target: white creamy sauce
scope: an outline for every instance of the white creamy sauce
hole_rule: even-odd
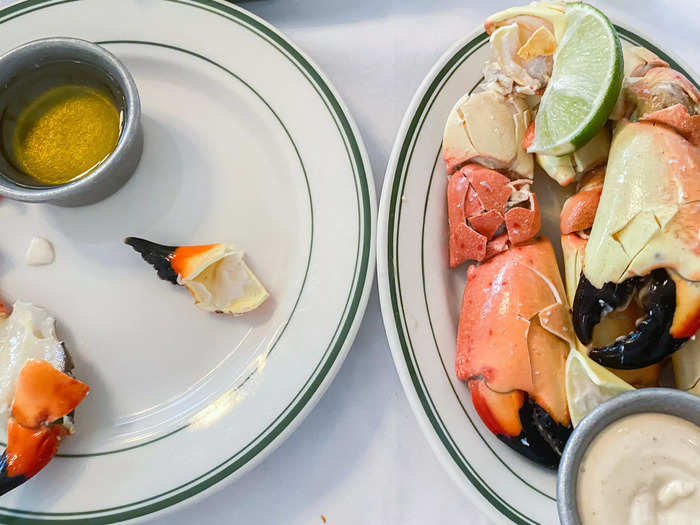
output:
[[[656,413],[644,413],[625,417],[607,427],[593,441],[586,452],[578,474],[577,491],[578,506],[583,525],[627,524],[632,525],[700,525],[700,427],[679,417]]]
[[[6,317],[0,317],[0,427],[5,429],[18,376],[26,361],[32,359],[40,359],[45,360],[61,371],[65,371],[65,352],[55,333],[55,320],[44,310],[29,303],[17,302],[13,308],[12,314]]]
[[[31,266],[49,265],[54,262],[55,256],[54,248],[50,241],[35,236],[31,241],[25,256],[26,263]]]

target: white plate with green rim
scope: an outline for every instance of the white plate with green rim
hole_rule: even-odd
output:
[[[41,36],[72,36],[99,43],[122,60],[133,75],[141,95],[145,141],[143,157],[133,178],[118,193],[95,205],[72,209],[0,200],[0,296],[10,303],[19,298],[44,306],[56,317],[58,330],[74,359],[76,376],[91,385],[92,391],[77,412],[78,433],[63,442],[59,456],[34,478],[0,499],[0,522],[27,523],[109,523],[144,517],[197,497],[252,468],[294,430],[327,388],[350,348],[365,309],[374,271],[375,196],[369,164],[355,125],[332,86],[306,56],[274,28],[238,7],[209,0],[102,0],[27,0],[0,11],[0,53]],[[130,234],[166,244],[196,244],[233,241],[245,250],[250,265],[272,296],[260,309],[236,318],[199,311],[185,290],[163,281],[122,239]],[[56,263],[43,268],[24,265],[24,253],[33,235],[50,239],[56,248]]]
[[[483,80],[482,68],[489,55],[488,36],[481,29],[450,48],[435,65],[417,91],[405,115],[396,139],[385,177],[380,206],[378,232],[378,281],[384,322],[397,371],[412,408],[433,449],[453,479],[497,522],[510,521],[521,524],[557,524],[555,472],[541,467],[516,453],[491,434],[474,410],[467,387],[456,378],[454,367],[458,318],[466,276],[465,267],[449,270],[447,259],[446,171],[440,153],[444,124],[451,108],[464,93],[474,91]],[[563,195],[561,189],[542,172],[537,172],[535,187],[543,216],[543,232],[559,247],[559,213]],[[622,40],[651,49],[680,71],[687,71],[655,45],[632,31],[616,25]]]

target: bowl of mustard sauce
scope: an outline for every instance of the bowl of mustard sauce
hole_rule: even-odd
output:
[[[0,194],[11,199],[28,202],[47,202],[63,206],[78,206],[94,203],[112,194],[127,182],[137,167],[143,148],[140,101],[136,85],[130,73],[117,58],[100,46],[80,39],[56,37],[36,40],[20,46],[0,57]]]
[[[644,523],[695,523],[698,517],[697,510],[700,505],[700,397],[678,390],[667,388],[649,388],[624,393],[600,405],[583,419],[573,432],[563,453],[558,472],[557,503],[561,525],[637,524]]]

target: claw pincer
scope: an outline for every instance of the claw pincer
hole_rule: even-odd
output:
[[[571,429],[564,383],[564,369],[567,355],[573,344],[573,334],[563,286],[551,244],[547,239],[539,239],[510,249],[477,266],[469,266],[458,330],[456,368],[458,378],[467,381],[475,408],[489,429],[515,450],[547,466],[556,466]]]
[[[611,146],[604,184],[585,252],[581,276],[573,303],[573,319],[577,335],[583,344],[592,343],[594,327],[609,313],[623,309],[634,301],[642,313],[633,330],[605,346],[591,349],[589,356],[602,365],[618,369],[636,369],[658,363],[674,352],[698,330],[700,321],[700,165],[700,92],[679,73],[667,67],[653,67],[627,89],[629,120],[624,119],[617,124]]]
[[[66,420],[90,390],[87,385],[56,369],[48,362],[41,360],[28,360],[19,375],[11,408],[11,415],[8,425],[8,441],[6,449],[0,458],[0,494],[4,494],[20,485],[40,471],[56,454],[61,439],[71,432],[71,423]]]

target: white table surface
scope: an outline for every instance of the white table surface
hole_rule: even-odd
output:
[[[352,524],[431,524],[454,523],[475,525],[491,523],[448,476],[432,452],[411,411],[395,371],[384,332],[375,285],[362,326],[343,367],[321,401],[293,435],[254,470],[235,483],[226,484],[202,500],[151,520],[151,525],[261,524],[322,524],[322,514],[329,525]],[[279,28],[312,57],[334,84],[355,118],[371,159],[378,198],[396,130],[415,90],[432,65],[451,43],[473,30],[489,14],[527,0],[251,0],[240,4]],[[606,11],[647,34],[685,60],[694,69],[700,72],[700,0],[610,0],[593,2]]]

